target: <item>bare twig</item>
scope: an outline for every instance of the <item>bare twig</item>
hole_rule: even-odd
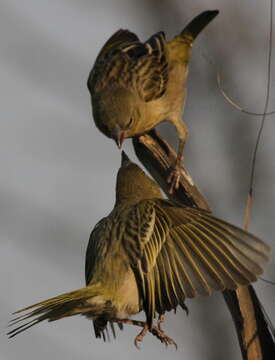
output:
[[[243,316],[243,324],[242,335],[244,346],[247,350],[247,359],[264,359],[264,351],[261,347],[260,339],[258,334],[257,321],[254,311],[255,302],[253,304],[253,297],[250,295],[249,288],[245,287],[239,287],[236,291],[239,301],[240,308]],[[273,33],[273,0],[270,0],[270,8],[269,39],[268,64],[267,69],[267,83],[266,96],[264,110],[253,153],[250,177],[250,181],[245,212],[244,221],[244,229],[247,230],[251,219],[252,206],[254,187],[256,162],[258,150],[267,114],[270,95],[271,81],[271,68]],[[272,356],[275,356],[274,352]]]
[[[225,100],[233,107],[237,110],[245,114],[258,117],[269,116],[275,114],[275,110],[268,112],[258,113],[245,109],[239,104],[235,101],[233,99],[226,91],[222,85],[221,72],[219,68],[206,54],[202,54],[202,55],[211,66],[215,68],[217,85],[220,92]],[[272,40],[272,28],[270,33],[271,37],[271,42]],[[270,64],[268,65],[269,71],[269,77],[270,75]],[[271,56],[271,54],[268,55]]]
[[[183,203],[188,206],[201,208],[210,211],[210,209],[204,197],[203,197],[194,183],[191,177],[183,165],[181,170],[180,185],[179,189],[171,195],[169,191],[171,185],[166,182],[172,168],[171,164],[175,163],[177,156],[177,154],[167,141],[160,137],[155,130],[151,130],[150,132],[132,140],[135,148],[136,154],[139,159],[155,179],[166,194],[171,200],[177,201]]]
[[[261,117],[264,116],[268,116],[274,114],[275,114],[275,111],[260,113],[253,112],[245,109],[240,105],[235,102],[226,92],[222,86],[221,82],[221,78],[220,71],[217,70],[217,84],[220,91],[225,100],[236,109],[241,112],[242,112],[248,115]]]
[[[246,208],[246,214],[251,214],[252,208],[253,193],[254,191],[255,173],[256,165],[258,150],[260,142],[266,119],[269,102],[270,97],[271,81],[271,66],[272,56],[273,34],[273,0],[270,0],[270,4],[269,15],[270,16],[269,23],[269,46],[268,50],[267,71],[267,78],[266,95],[264,108],[264,112],[262,118],[255,145],[253,153],[252,160],[250,176],[250,180],[248,192],[248,196]],[[247,226],[246,231],[250,221],[250,217],[246,217],[245,226]]]

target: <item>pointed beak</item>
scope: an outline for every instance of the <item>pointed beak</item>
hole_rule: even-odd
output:
[[[126,167],[131,164],[131,161],[124,151],[122,151],[121,156],[121,167]]]
[[[121,149],[123,142],[125,138],[125,133],[119,129],[116,129],[116,130],[113,135],[113,139],[114,139],[119,149]]]

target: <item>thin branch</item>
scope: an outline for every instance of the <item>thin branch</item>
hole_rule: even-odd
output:
[[[177,156],[177,154],[168,142],[158,135],[158,133],[154,130],[151,131],[143,135],[138,138],[134,138],[133,141],[134,147],[138,158],[152,175],[169,198],[175,201],[181,202],[188,206],[201,208],[210,211],[207,202],[194,183],[191,177],[183,165],[181,170],[180,183],[179,189],[171,195],[169,191],[171,185],[166,182],[172,168],[171,164],[175,163]]]
[[[260,113],[253,112],[248,110],[246,110],[238,104],[227,94],[222,86],[221,81],[221,76],[219,70],[217,70],[217,84],[220,91],[225,100],[230,104],[236,109],[243,113],[247,114],[248,115],[261,117],[259,116],[268,116],[270,115],[275,114],[275,111]]]
[[[273,31],[273,0],[270,0],[270,14],[269,37],[269,47],[268,56],[267,77],[266,98],[264,107],[264,111],[260,126],[258,133],[254,150],[253,154],[251,170],[249,189],[248,193],[252,197],[255,174],[255,170],[257,157],[258,149],[266,119],[269,102],[270,97],[271,81],[271,67],[272,53]]]
[[[237,104],[228,94],[222,86],[221,73],[218,67],[206,54],[202,54],[202,55],[206,60],[209,64],[215,68],[217,85],[220,92],[225,100],[232,106],[237,110],[245,114],[252,116],[261,117],[265,115],[265,116],[269,116],[273,114],[275,114],[275,110],[270,112],[259,113],[253,112],[249,110],[244,109],[241,105]]]
[[[260,280],[267,283],[267,284],[274,285],[275,285],[275,282],[264,278],[263,277],[259,277]]]

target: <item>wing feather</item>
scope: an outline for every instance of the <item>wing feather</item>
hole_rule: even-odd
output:
[[[209,258],[215,261],[220,264],[219,259],[223,259],[222,264],[221,264],[229,276],[229,271],[231,267],[237,279],[234,279],[235,285],[240,284],[244,281],[244,283],[251,282],[256,280],[256,276],[249,271],[249,268],[253,267],[253,273],[259,274],[262,272],[260,267],[256,264],[253,261],[249,260],[250,264],[246,263],[247,267],[240,260],[240,256],[244,260],[244,256],[247,258],[242,252],[243,251],[237,249],[238,253],[235,251],[234,244],[230,245],[226,244],[222,241],[222,235],[218,236],[213,232],[211,233],[206,229],[201,230],[199,224],[193,232],[199,235],[195,235],[203,248],[209,254]],[[210,236],[206,236],[207,232]],[[200,239],[204,239],[203,243]],[[224,285],[226,288],[226,283]]]
[[[175,308],[179,305],[186,309],[184,302],[185,298],[201,295],[210,295],[213,290],[234,289],[238,286],[248,284],[256,280],[258,275],[262,273],[262,265],[268,261],[270,249],[267,245],[253,235],[246,232],[202,210],[184,207],[167,200],[143,200],[134,207],[136,223],[131,226],[140,234],[137,240],[140,244],[135,259],[131,264],[136,277],[148,323],[151,327],[156,312],[160,314]],[[131,253],[128,258],[133,259]]]
[[[145,43],[140,42],[137,36],[133,33],[127,30],[119,30],[105,43],[96,60],[93,68],[89,76],[87,84],[91,94],[99,94],[109,87],[131,89],[137,92],[137,95],[146,102],[155,100],[162,96],[166,90],[168,79],[168,66],[166,44],[164,33],[161,32],[154,35]]]

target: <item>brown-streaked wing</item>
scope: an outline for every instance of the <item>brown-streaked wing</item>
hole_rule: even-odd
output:
[[[136,92],[139,97],[146,102],[158,99],[164,94],[167,86],[168,76],[168,69],[166,43],[164,33],[161,32],[154,35],[145,43],[141,43],[134,34],[126,30],[120,30],[117,35],[113,35],[114,39],[111,38],[106,44],[101,51],[90,74],[88,81],[88,87],[92,93],[99,93],[109,87],[130,89]]]
[[[191,208],[181,207],[167,200],[145,200],[137,204],[135,210],[139,215],[133,218],[139,219],[135,224],[135,234],[141,227],[137,224],[142,222],[146,207],[150,206],[154,214],[153,229],[152,225],[152,216],[148,234],[130,241],[132,245],[139,241],[139,250],[129,256],[143,300],[143,306],[149,325],[151,325],[156,312],[160,314],[175,308],[180,305],[184,308],[184,300],[199,295],[210,295],[213,290],[235,289],[238,285],[244,285],[254,281],[262,272],[261,266],[268,261],[269,247],[256,237],[237,227],[215,217],[205,211]],[[146,242],[141,240],[146,238]],[[133,248],[138,249],[138,245]],[[134,227],[133,223],[130,228]]]

